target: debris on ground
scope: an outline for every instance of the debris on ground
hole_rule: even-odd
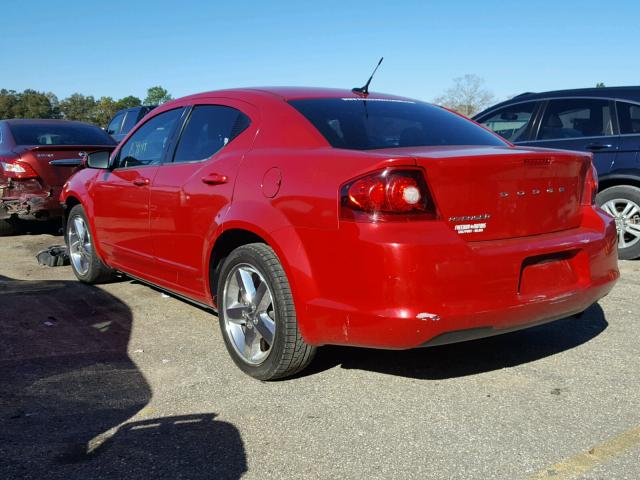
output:
[[[62,245],[55,245],[40,251],[36,254],[36,258],[39,264],[45,266],[52,267],[69,265],[70,261],[66,246]]]

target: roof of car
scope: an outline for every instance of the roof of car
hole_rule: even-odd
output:
[[[0,121],[5,122],[10,125],[30,124],[33,125],[54,124],[73,125],[78,125],[89,126],[99,128],[94,125],[89,124],[85,122],[79,121],[59,119],[5,119]]]
[[[140,106],[129,107],[122,109],[119,110],[115,113],[117,114],[122,112],[126,112],[136,110],[142,110],[147,109],[151,110],[157,107],[159,105],[138,105]]]
[[[227,96],[240,98],[248,94],[269,97],[279,97],[285,101],[310,98],[362,98],[362,96],[353,92],[348,89],[310,87],[280,86],[272,87],[251,87],[221,90],[204,92],[188,96],[178,100],[186,98],[195,98],[211,96]],[[367,98],[393,99],[411,100],[404,97],[397,96],[375,92],[370,92]]]
[[[541,92],[527,92],[517,95],[510,99],[491,106],[474,116],[474,118],[480,117],[486,113],[500,107],[516,103],[554,98],[589,97],[593,97],[611,99],[619,99],[640,102],[640,86],[620,86],[618,87],[600,87],[560,90]]]
[[[598,87],[590,88],[570,89],[542,92],[529,92],[518,95],[510,100],[519,99],[517,100],[528,99],[551,98],[556,97],[592,97],[615,98],[629,99],[636,100],[640,100],[640,86],[621,86],[619,87]]]

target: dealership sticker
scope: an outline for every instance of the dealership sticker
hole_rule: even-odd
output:
[[[455,230],[460,234],[479,233],[483,232],[486,228],[487,224],[485,223],[477,223],[473,224],[467,224],[455,225]]]

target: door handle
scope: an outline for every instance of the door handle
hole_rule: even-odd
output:
[[[141,177],[137,177],[139,178],[134,179],[132,183],[137,186],[144,186],[149,185],[150,181],[149,178]]]
[[[592,151],[596,151],[608,149],[610,149],[614,146],[611,144],[592,143],[588,145],[587,144],[587,149]]]
[[[202,177],[202,182],[208,185],[218,185],[223,184],[228,182],[228,177],[225,175],[218,174],[216,173],[212,173],[204,177]]]

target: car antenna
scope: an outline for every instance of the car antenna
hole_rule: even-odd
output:
[[[369,94],[369,90],[368,89],[373,77],[383,60],[382,56],[373,71],[371,75],[366,83],[363,87],[358,87],[352,88],[352,92],[358,94],[364,95],[365,96]]]

